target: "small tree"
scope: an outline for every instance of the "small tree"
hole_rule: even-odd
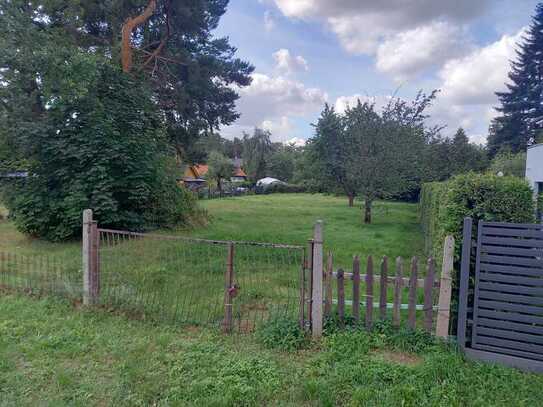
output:
[[[208,177],[213,180],[217,181],[217,187],[221,196],[223,192],[222,183],[222,179],[229,179],[232,175],[234,167],[232,161],[220,152],[214,151],[209,154],[208,159],[208,164],[209,168],[208,173]]]
[[[315,136],[308,141],[308,153],[313,163],[311,166],[314,171],[313,177],[316,177],[326,190],[337,192],[344,192],[348,198],[349,206],[352,207],[356,193],[356,183],[353,177],[354,173],[349,169],[348,160],[348,151],[350,147],[346,139],[347,134],[344,130],[344,120],[333,108],[326,104],[321,114],[315,127]]]
[[[266,176],[267,174],[269,157],[273,151],[272,143],[270,139],[271,135],[269,131],[257,128],[255,128],[252,137],[248,134],[244,134],[243,139],[243,158],[245,169],[250,180],[254,182]]]
[[[526,173],[526,153],[524,152],[519,153],[515,154],[511,152],[506,150],[501,152],[493,158],[490,167],[489,171],[495,175],[501,172],[507,176],[514,176],[524,178]]]

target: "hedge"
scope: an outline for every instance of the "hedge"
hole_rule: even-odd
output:
[[[501,177],[491,174],[466,173],[455,177],[446,182],[440,183],[427,183],[422,186],[420,203],[421,219],[427,254],[433,256],[441,265],[443,244],[446,235],[452,234],[455,239],[455,256],[456,264],[455,271],[459,270],[459,262],[461,249],[463,228],[463,218],[472,217],[475,235],[478,220],[523,223],[535,222],[535,203],[532,190],[526,181],[517,177]],[[451,307],[451,333],[455,333],[458,298],[458,273],[453,273],[453,297]]]
[[[456,243],[455,252],[458,260],[460,253],[463,221],[464,217],[472,217],[475,228],[479,220],[524,223],[530,223],[535,221],[535,204],[532,190],[526,181],[520,178],[511,176],[501,177],[491,174],[465,173],[452,178],[446,182],[440,183],[427,183],[422,186],[420,203],[421,221],[424,234],[426,253],[440,260],[442,256],[443,241],[446,235],[451,234],[455,237]]]

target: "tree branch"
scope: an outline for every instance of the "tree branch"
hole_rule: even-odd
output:
[[[157,2],[156,0],[149,0],[149,2],[143,13],[135,17],[129,17],[124,23],[122,29],[121,56],[122,70],[127,73],[131,71],[132,65],[132,53],[131,38],[133,30],[140,25],[146,22],[153,14],[156,8]]]

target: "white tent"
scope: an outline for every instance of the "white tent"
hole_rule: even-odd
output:
[[[271,185],[275,183],[283,184],[287,184],[285,182],[281,181],[278,179],[270,177],[266,177],[261,179],[256,182],[256,186],[260,187],[267,186]]]

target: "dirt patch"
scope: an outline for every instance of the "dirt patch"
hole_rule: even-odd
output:
[[[418,356],[413,354],[396,351],[382,350],[372,352],[372,355],[377,359],[383,360],[385,361],[408,366],[416,366],[422,363],[422,358]]]

